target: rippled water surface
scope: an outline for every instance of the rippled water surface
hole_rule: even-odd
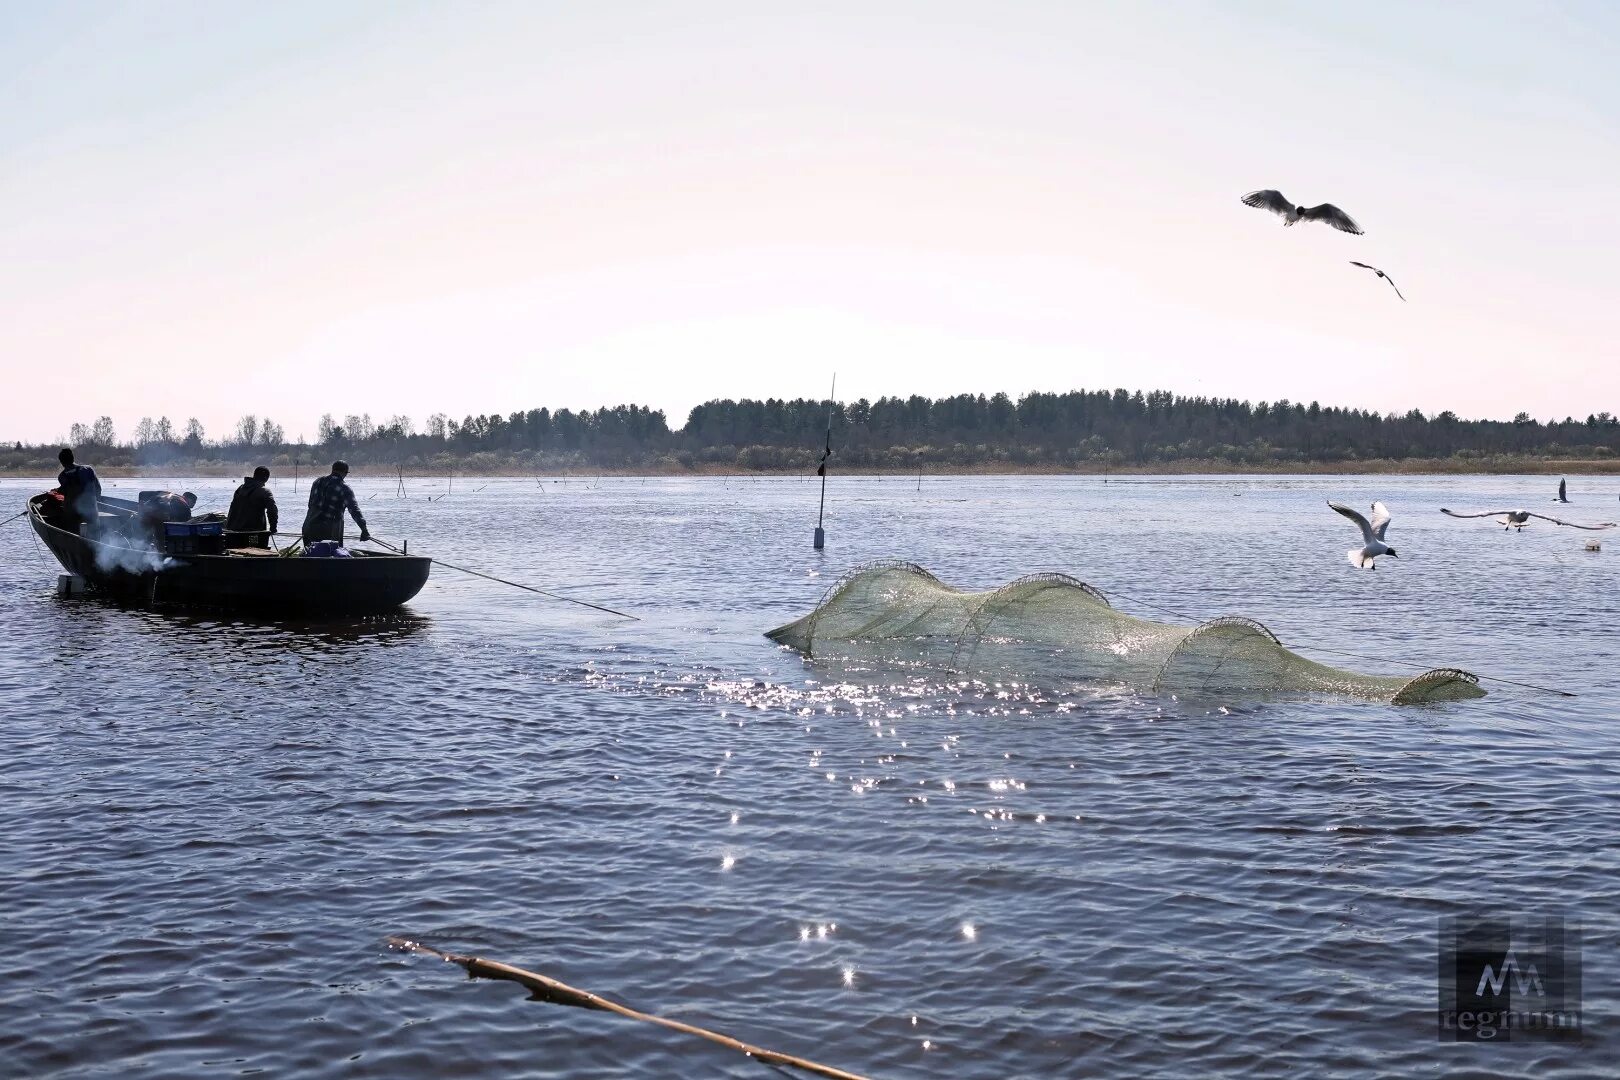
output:
[[[816,487],[789,480],[458,480],[446,499],[443,480],[355,484],[376,532],[420,552],[640,613],[634,624],[440,569],[399,616],[351,624],[299,625],[56,598],[54,564],[20,521],[5,527],[0,569],[0,686],[7,754],[0,776],[0,894],[9,964],[0,986],[0,1074],[23,1076],[770,1076],[767,1067],[682,1036],[600,1014],[528,1002],[514,985],[467,982],[454,967],[385,949],[390,932],[534,968],[626,1002],[874,1076],[1613,1074],[1620,1057],[1620,741],[1615,633],[1620,535],[1588,554],[1585,533],[1545,526],[1517,535],[1435,510],[1547,502],[1547,478],[944,479],[834,480],[825,554],[811,551]],[[984,589],[1041,569],[1074,573],[1143,617],[1250,615],[1295,647],[1313,644],[1387,659],[1318,658],[1384,675],[1445,664],[1573,691],[1568,699],[1493,682],[1483,701],[1405,708],[1356,701],[1186,702],[1112,690],[1058,696],[947,687],[923,674],[847,681],[770,644],[761,632],[805,613],[841,571],[876,557],[916,560],[950,583]],[[1437,917],[1477,911],[1563,912],[1584,926],[1586,1044],[1441,1045],[1434,1034]],[[1323,503],[1389,501],[1400,559],[1357,573],[1344,560],[1354,532]],[[1620,480],[1575,479],[1568,515],[1614,519]],[[204,504],[223,508],[230,484],[196,479]],[[8,511],[40,483],[1,482]],[[287,518],[298,498],[277,478]]]

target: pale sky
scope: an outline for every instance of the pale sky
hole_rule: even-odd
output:
[[[312,437],[320,413],[462,414],[639,402],[664,409],[677,428],[692,405],[712,397],[823,397],[835,369],[841,397],[1123,387],[1493,417],[1620,412],[1620,210],[1620,4],[1596,3],[768,3],[52,3],[0,0],[0,439],[51,440],[105,412],[126,438],[141,415],[198,416],[215,437],[249,411]],[[1257,187],[1345,208],[1367,231],[1357,238],[1317,225],[1290,227],[1238,199]],[[1406,304],[1349,258],[1387,268],[1410,300]]]

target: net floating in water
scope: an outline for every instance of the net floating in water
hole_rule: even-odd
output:
[[[810,656],[935,668],[972,678],[1028,680],[1043,685],[1077,683],[1122,685],[1156,694],[1236,693],[1335,694],[1406,704],[1484,697],[1475,675],[1453,668],[1434,669],[1412,678],[1361,674],[1317,663],[1288,650],[1262,623],[1230,615],[1189,627],[1152,622],[1115,611],[1102,591],[1068,575],[1048,573],[1026,576],[990,592],[968,592],[949,586],[922,567],[907,562],[882,562],[857,568],[831,587],[811,614],[767,633],[768,638]]]

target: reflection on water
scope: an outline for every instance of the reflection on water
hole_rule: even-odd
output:
[[[0,988],[0,1051],[8,1073],[435,1077],[452,1070],[527,1077],[763,1076],[760,1065],[599,1014],[545,1007],[383,948],[388,932],[531,967],[639,1006],[707,1022],[763,1044],[884,1077],[1116,1074],[1401,1074],[1458,1068],[1433,1036],[1435,923],[1490,894],[1531,913],[1556,906],[1586,924],[1586,1013],[1612,1014],[1617,996],[1615,684],[1613,566],[1564,537],[1466,529],[1426,507],[1527,500],[1540,479],[1269,478],[1108,485],[1066,478],[832,482],[827,553],[809,550],[813,487],[789,481],[507,481],[428,502],[443,481],[392,498],[393,478],[357,487],[378,533],[463,565],[639,613],[635,625],[439,569],[407,611],[352,622],[265,622],[54,596],[55,566],[16,536],[0,558],[0,672],[9,759],[0,774],[0,860],[14,970]],[[1201,619],[1240,612],[1296,640],[1353,650],[1375,632],[1390,673],[1444,664],[1567,687],[1581,696],[1561,700],[1496,685],[1483,701],[1403,709],[1366,701],[1156,698],[1121,687],[964,679],[950,671],[808,662],[760,635],[807,612],[845,568],[883,556],[910,558],[969,588],[1052,570]],[[1404,533],[1400,565],[1357,575],[1325,498],[1389,502]],[[1600,1073],[1615,1038],[1595,1022],[1585,1050],[1515,1047],[1512,1069],[1565,1078]],[[1237,506],[1251,547],[1240,564],[1210,561]],[[184,481],[211,508],[229,499],[227,481]],[[1501,596],[1533,598],[1504,621]]]
[[[406,641],[431,629],[431,617],[405,608],[389,613],[358,617],[337,617],[320,619],[263,617],[257,618],[229,612],[212,612],[164,607],[131,609],[126,604],[124,609],[140,611],[148,617],[132,620],[133,628],[156,635],[207,636],[226,649],[260,650],[342,648],[390,645]],[[115,601],[97,596],[94,601],[117,605]]]

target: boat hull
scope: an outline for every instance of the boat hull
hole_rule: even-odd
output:
[[[412,599],[428,580],[431,558],[357,551],[352,558],[285,558],[230,555],[186,555],[164,556],[100,542],[49,524],[31,503],[30,524],[64,569],[83,578],[96,590],[127,599],[160,604],[340,615],[379,613],[396,608]]]

